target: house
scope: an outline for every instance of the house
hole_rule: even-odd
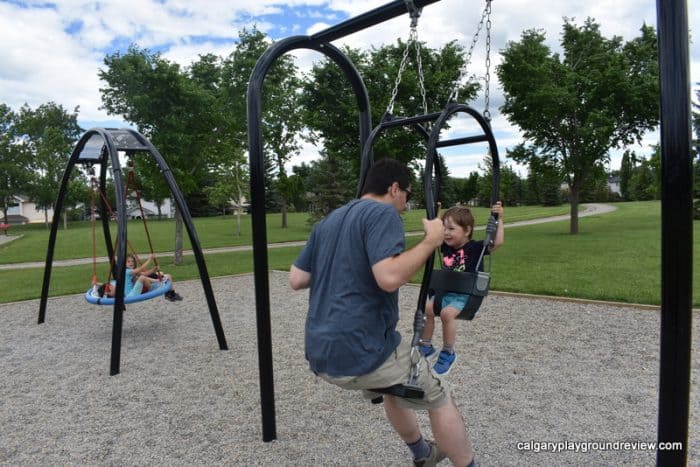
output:
[[[12,197],[14,201],[9,206],[8,213],[8,219],[5,219],[2,211],[0,209],[0,223],[7,223],[13,225],[20,225],[32,223],[42,223],[46,221],[44,210],[37,210],[36,204],[30,201],[28,197],[21,195],[17,195]],[[158,216],[158,206],[153,202],[142,200],[143,211],[147,218],[154,218]],[[175,213],[175,208],[170,199],[166,199],[161,206],[161,215],[165,218],[173,218]],[[128,206],[127,211],[128,218],[133,219],[141,219],[141,210],[135,203]],[[53,209],[48,209],[48,219],[50,223],[53,218]],[[78,207],[83,207],[83,205],[78,205]]]
[[[239,211],[242,213],[251,214],[251,207],[250,203],[246,202],[245,196],[240,204],[234,201],[235,200],[230,200],[228,207],[234,215]]]
[[[622,195],[621,194],[620,176],[610,176],[607,183],[609,188],[610,192],[618,195]]]
[[[32,223],[41,223],[45,222],[46,218],[45,216],[48,215],[49,222],[53,217],[53,209],[49,209],[47,213],[37,208],[35,203],[31,202],[28,197],[21,195],[15,195],[12,202],[9,204],[7,214],[9,219],[4,219],[4,217],[0,217],[0,222],[17,225]],[[4,213],[0,212],[0,216],[4,216]]]
[[[153,218],[157,218],[158,214],[158,207],[154,202],[143,200],[141,200],[141,206],[143,209],[143,213],[147,219]],[[173,218],[175,214],[175,207],[170,198],[165,200],[161,206],[161,215],[165,218]],[[131,202],[127,208],[127,215],[129,219],[141,219],[142,215],[141,210],[138,205],[138,204]]]

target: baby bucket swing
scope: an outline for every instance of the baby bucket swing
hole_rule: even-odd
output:
[[[492,178],[491,205],[495,204],[499,196],[500,168],[498,150],[490,124],[490,114],[488,108],[488,95],[491,0],[486,0],[486,4],[464,65],[446,106],[435,118],[426,119],[434,122],[428,138],[424,176],[425,201],[427,218],[434,219],[437,215],[437,200],[440,187],[438,148],[467,145],[477,143],[488,143],[492,166]],[[467,305],[457,318],[464,319],[473,319],[488,291],[490,280],[490,254],[489,256],[489,272],[480,271],[483,258],[494,237],[498,223],[497,217],[492,213],[487,225],[484,245],[475,272],[459,272],[439,269],[433,270],[435,253],[427,260],[420,291],[416,312],[414,317],[410,372],[406,383],[383,388],[372,389],[375,392],[407,398],[423,399],[424,391],[417,383],[421,356],[419,348],[424,327],[425,317],[425,305],[429,294],[435,294],[435,305],[440,304],[442,295],[448,292],[456,292],[470,295]],[[459,82],[466,76],[466,69],[483,23],[487,24],[487,45],[485,97],[485,110],[482,114],[465,104],[456,103]],[[467,136],[441,140],[440,135],[450,118],[461,113],[471,117],[478,125],[479,131]],[[383,402],[383,397],[379,396],[371,401],[376,404]],[[437,306],[435,314],[440,314]]]

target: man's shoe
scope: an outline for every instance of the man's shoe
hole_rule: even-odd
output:
[[[431,452],[429,456],[425,458],[418,459],[414,459],[414,466],[419,467],[431,467],[435,466],[440,462],[446,458],[446,454],[441,451],[435,442],[431,440],[426,440],[431,447]]]
[[[422,356],[426,358],[428,358],[434,354],[436,353],[434,346],[430,345],[429,346],[421,345],[420,344],[419,349],[419,350]]]
[[[445,351],[441,351],[438,357],[438,359],[433,368],[436,374],[441,375],[447,375],[455,362],[457,358],[456,353],[451,354]]]

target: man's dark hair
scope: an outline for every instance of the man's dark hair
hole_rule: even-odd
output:
[[[361,195],[370,194],[381,196],[385,195],[388,189],[394,182],[398,182],[399,188],[404,189],[408,189],[411,182],[411,178],[410,173],[404,164],[394,159],[389,159],[385,158],[378,161],[370,168],[363,187]]]
[[[104,297],[105,293],[106,283],[103,283],[98,286],[97,292],[99,297]]]

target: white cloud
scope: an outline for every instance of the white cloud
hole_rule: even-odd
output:
[[[122,0],[64,0],[50,4],[37,0],[27,0],[20,5],[0,1],[0,101],[15,109],[27,102],[32,108],[51,100],[69,109],[80,106],[80,121],[103,121],[115,119],[100,110],[100,82],[97,75],[105,54],[118,50],[123,52],[132,41],[142,47],[160,51],[170,60],[186,65],[205,52],[226,57],[231,50],[239,30],[256,24],[259,29],[277,34],[312,34],[340,22],[342,17],[354,16],[371,10],[383,4],[373,0],[236,0],[144,0],[137,2]],[[605,36],[618,35],[627,40],[637,35],[642,22],[656,26],[655,3],[647,0],[623,0],[611,8],[609,2],[578,0],[555,2],[540,0],[500,0],[493,3],[492,24],[492,67],[500,61],[497,52],[511,40],[518,40],[523,30],[533,28],[546,30],[548,46],[557,48],[564,17],[574,17],[579,25],[589,16],[596,18]],[[462,0],[443,0],[424,8],[418,26],[419,38],[437,48],[451,39],[468,47],[480,18],[484,3]],[[410,19],[405,15],[336,41],[335,45],[347,44],[356,47],[378,46],[408,37]],[[501,152],[521,141],[518,132],[497,111],[501,92],[492,73],[492,114]],[[700,81],[700,46],[690,44],[691,82],[695,89]],[[687,4],[692,37],[697,37],[700,26],[700,0],[690,0]],[[322,56],[314,51],[298,50],[293,52],[301,70],[305,71]],[[476,48],[469,71],[483,76],[484,48],[482,41]],[[311,157],[316,151],[306,147],[303,153]],[[655,133],[644,140],[655,141],[659,136]],[[474,106],[481,108],[483,102],[479,101]]]

